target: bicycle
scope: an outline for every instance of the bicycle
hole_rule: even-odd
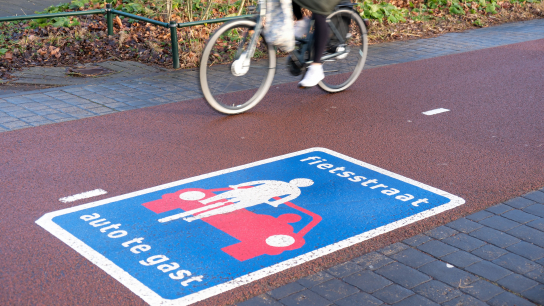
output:
[[[252,7],[251,18],[234,20],[224,24],[211,35],[202,53],[199,77],[201,88],[208,105],[218,112],[229,115],[242,113],[252,108],[262,100],[272,84],[276,68],[276,49],[267,43],[263,35],[263,19],[266,13],[266,0],[259,0],[257,7]],[[326,78],[317,85],[323,90],[331,93],[343,91],[354,83],[363,69],[366,60],[368,45],[367,36],[368,20],[362,19],[354,8],[355,4],[349,3],[341,4],[326,18],[330,29],[330,39],[326,51],[322,58]],[[313,32],[310,27],[308,34],[303,38],[296,38],[296,46],[287,59],[287,66],[292,75],[300,75],[311,63],[313,48]]]

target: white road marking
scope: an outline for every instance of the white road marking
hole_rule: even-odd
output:
[[[96,190],[89,191],[74,195],[61,198],[58,200],[64,203],[67,203],[79,200],[93,197],[105,194],[108,192],[102,189],[94,189]]]
[[[451,111],[448,109],[443,108],[440,108],[432,110],[424,112],[422,113],[425,115],[433,115],[441,113]]]

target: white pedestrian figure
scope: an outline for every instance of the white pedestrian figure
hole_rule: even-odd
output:
[[[230,186],[233,189],[209,198],[199,201],[205,205],[222,200],[221,202],[213,204],[209,206],[185,212],[184,215],[190,215],[207,209],[207,211],[196,216],[184,218],[185,221],[192,222],[192,221],[220,214],[224,214],[261,204],[268,204],[277,208],[279,205],[297,198],[301,193],[300,187],[306,187],[311,186],[314,182],[310,179],[298,178],[292,180],[288,183],[282,181],[268,180],[253,181]],[[239,189],[246,186],[254,186],[251,188]],[[283,197],[278,200],[273,200],[274,197]],[[229,202],[233,204],[222,206]]]

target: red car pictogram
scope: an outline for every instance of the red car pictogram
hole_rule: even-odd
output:
[[[199,219],[239,240],[240,242],[220,249],[238,260],[243,261],[265,254],[278,255],[284,251],[298,249],[305,244],[304,236],[321,221],[322,217],[290,202],[285,202],[284,204],[312,217],[312,221],[296,234],[293,228],[289,223],[295,223],[301,220],[301,215],[291,213],[283,214],[276,218],[272,216],[254,213],[246,209],[241,209],[228,213],[211,216]],[[179,208],[186,211],[201,211],[192,215],[195,216],[204,211],[206,206],[199,201],[215,196],[217,192],[232,190],[232,188],[211,189],[190,188],[163,195],[162,199],[142,204],[147,208],[156,213],[161,213]],[[188,215],[183,213],[158,220],[165,223]],[[213,202],[207,205],[213,206]],[[233,204],[229,202],[224,205]],[[273,198],[277,200],[281,198]]]

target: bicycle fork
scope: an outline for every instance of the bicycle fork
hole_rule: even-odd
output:
[[[241,52],[246,39],[249,32],[245,34],[239,47],[236,55],[237,59],[232,63],[231,70],[234,76],[242,76],[246,74],[250,68],[251,60],[254,54],[257,45],[257,41],[259,38],[263,27],[262,20],[266,13],[266,0],[259,0],[258,8],[259,13],[256,19],[256,24],[253,35],[251,36],[249,45],[246,51]]]

